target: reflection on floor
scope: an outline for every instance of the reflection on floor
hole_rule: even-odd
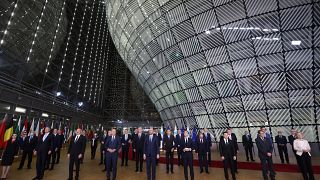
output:
[[[100,155],[99,151],[97,149],[97,156],[95,160],[91,160],[89,157],[90,150],[87,149],[85,158],[84,163],[81,167],[80,176],[80,180],[99,180],[106,179],[105,173],[101,171],[103,168],[103,166],[98,166]],[[64,180],[68,178],[68,161],[65,150],[60,154],[62,155],[60,164],[56,165],[54,170],[45,172],[44,180]],[[134,180],[147,179],[145,171],[145,163],[144,166],[144,172],[140,173],[135,173],[135,162],[129,161],[129,167],[121,167],[119,158],[118,164],[117,179],[122,180]],[[9,172],[8,179],[17,180],[31,180],[35,175],[35,158],[34,158],[32,167],[31,171],[25,168],[21,170],[17,171],[18,162],[14,162],[11,171]],[[175,180],[179,180],[184,179],[183,167],[174,166],[174,174],[166,174],[166,168],[164,164],[160,164],[157,169],[157,179]],[[199,174],[199,167],[195,167],[195,180],[224,180],[224,175],[222,168],[209,168],[210,174]],[[241,180],[257,180],[262,179],[261,171],[248,170],[244,170],[240,169],[236,179]],[[300,173],[289,173],[277,172],[276,179],[283,180],[302,180]],[[316,179],[320,179],[320,175],[315,175]]]

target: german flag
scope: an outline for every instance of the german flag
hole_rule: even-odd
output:
[[[5,144],[8,140],[10,140],[11,137],[13,133],[13,117],[11,118],[9,118],[6,124],[6,130],[4,136],[4,140]]]

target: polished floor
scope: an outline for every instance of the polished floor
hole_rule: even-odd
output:
[[[94,160],[89,159],[90,150],[88,149],[86,152],[84,163],[81,167],[80,174],[80,180],[101,180],[106,179],[105,173],[101,171],[104,166],[98,165],[99,161],[98,159],[101,154],[97,153],[97,158]],[[67,179],[68,175],[68,161],[65,150],[64,152],[63,150],[60,164],[56,165],[54,170],[45,172],[44,180],[63,180]],[[135,168],[134,167],[135,165],[133,161],[129,161],[129,167],[121,167],[120,164],[121,160],[119,158],[118,164],[117,179],[122,180],[136,180],[147,179],[145,171],[145,163],[144,166],[144,172],[140,173],[134,172]],[[18,180],[31,180],[35,175],[35,159],[34,159],[31,171],[25,168],[21,170],[17,170],[18,165],[18,161],[14,162],[14,163],[10,172],[7,179]],[[166,174],[165,168],[165,164],[160,164],[157,169],[157,179],[174,180],[182,180],[184,176],[182,167],[174,166],[174,174]],[[209,168],[210,174],[199,174],[199,167],[195,167],[195,180],[224,180],[224,176],[223,169],[219,168]],[[258,180],[262,179],[261,175],[261,171],[248,170],[244,170],[240,169],[236,179],[241,180]],[[277,172],[276,179],[281,180],[302,180],[300,173],[291,173]],[[316,179],[320,179],[320,175],[316,175]]]

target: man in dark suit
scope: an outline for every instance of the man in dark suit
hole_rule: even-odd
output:
[[[160,146],[161,144],[162,138],[161,134],[160,134],[158,129],[156,129],[155,128],[154,133],[157,137],[158,141],[158,146],[160,150]],[[156,159],[156,165],[158,166],[159,159]]]
[[[149,130],[149,134],[145,139],[143,153],[143,157],[146,161],[147,177],[148,180],[155,180],[156,174],[156,159],[159,159],[160,149],[158,145],[158,139],[156,135],[154,134],[152,126]]]
[[[261,161],[262,169],[263,176],[264,180],[268,180],[268,168],[269,170],[269,175],[271,179],[271,180],[275,180],[275,172],[273,167],[272,154],[273,149],[269,139],[265,138],[265,134],[263,130],[259,130],[258,133],[259,137],[257,138],[256,139],[256,143],[258,150],[258,154]]]
[[[196,152],[198,155],[200,169],[200,173],[203,173],[203,167],[205,167],[205,170],[207,174],[209,174],[208,167],[208,163],[207,159],[208,149],[209,149],[208,147],[209,145],[207,141],[204,137],[204,134],[200,133],[198,139],[196,141]]]
[[[83,164],[84,157],[85,155],[86,145],[88,141],[87,134],[86,135],[86,130],[82,130],[81,135],[84,137],[84,141],[83,154],[80,160],[80,163]]]
[[[134,138],[137,134],[138,133],[138,129],[136,128],[135,128],[133,133],[131,137],[132,137],[132,160],[135,160],[136,159],[135,155],[136,153],[133,147],[134,143],[135,138],[134,140]]]
[[[182,149],[180,145],[181,143],[182,138],[183,140],[183,135],[180,133],[182,133],[180,129],[179,128],[178,133],[175,138],[175,143],[177,148],[178,162],[178,166],[183,165],[182,157],[182,153],[183,153]]]
[[[91,159],[95,159],[96,150],[98,145],[98,137],[97,133],[94,133],[94,135],[92,139],[91,140]]]
[[[47,162],[47,166],[49,169],[50,160],[51,162],[51,166],[49,170],[53,170],[54,169],[54,165],[56,161],[56,156],[58,149],[58,148],[60,145],[60,138],[57,133],[57,129],[55,129],[53,130],[52,139],[52,146],[53,150],[51,154],[51,157],[50,155]]]
[[[64,143],[65,139],[64,134],[63,136],[62,130],[59,129],[58,132],[59,142],[58,149],[56,153],[57,154],[56,157],[56,164],[58,164],[60,159],[60,157],[61,149]]]
[[[172,174],[174,173],[173,170],[173,159],[175,146],[174,141],[174,137],[171,133],[171,131],[169,128],[166,132],[166,135],[164,135],[163,140],[163,149],[166,156],[166,163],[167,175],[169,172],[169,163],[170,165],[170,170]]]
[[[220,140],[219,145],[220,155],[223,162],[224,168],[224,172],[226,180],[230,179],[229,178],[228,170],[228,166],[230,166],[232,177],[233,180],[236,180],[235,171],[235,166],[233,165],[235,162],[237,153],[233,143],[232,140],[229,139],[229,135],[228,132],[224,132],[222,137]]]
[[[128,166],[128,154],[131,138],[132,137],[128,134],[128,130],[126,129],[124,129],[124,133],[121,138],[122,152],[122,158],[121,165],[122,167],[125,163],[125,166]]]
[[[188,131],[184,131],[184,138],[179,142],[181,142],[180,146],[181,146],[183,152],[182,155],[183,162],[184,168],[184,172],[185,180],[188,180],[188,167],[189,165],[190,173],[191,180],[194,180],[194,176],[193,159],[193,155],[192,151],[194,150],[194,144],[191,138],[189,138]]]
[[[107,180],[110,180],[111,171],[112,169],[112,179],[115,180],[116,178],[117,169],[118,151],[120,149],[121,145],[120,139],[116,134],[116,129],[112,129],[111,134],[111,136],[107,138],[107,140],[105,144],[106,160],[107,174],[106,172]]]
[[[140,169],[140,172],[142,172],[143,166],[143,152],[144,148],[145,136],[142,132],[142,128],[140,126],[138,129],[138,133],[135,135],[134,140],[133,148],[135,153],[136,153],[136,171],[137,173]]]
[[[36,170],[37,174],[36,177],[33,178],[33,180],[38,180],[43,179],[47,156],[51,154],[53,150],[52,141],[52,137],[50,133],[50,128],[48,127],[46,127],[44,131],[44,133],[40,138],[40,139],[34,152],[34,153],[37,157],[36,167],[37,171]]]
[[[76,173],[75,180],[77,180],[79,179],[80,161],[83,156],[84,150],[84,146],[85,140],[83,136],[81,134],[81,129],[77,129],[76,131],[76,135],[75,136],[71,138],[71,141],[68,149],[69,167],[69,176],[68,180],[72,180],[73,178],[73,172],[74,164],[76,167]]]
[[[27,165],[28,169],[31,169],[31,165],[32,161],[33,152],[35,149],[37,145],[38,139],[36,136],[35,137],[32,131],[30,134],[30,135],[25,138],[23,144],[23,151],[22,156],[18,170],[22,169],[23,168],[26,157],[27,155],[28,157],[28,163]]]
[[[292,128],[291,131],[291,135],[289,136],[288,137],[289,142],[292,148],[293,153],[295,156],[297,161],[298,156],[297,158],[296,151],[294,149],[293,143],[296,138],[296,129]]]
[[[205,139],[208,145],[207,148],[208,148],[207,152],[208,150],[207,157],[209,167],[211,164],[211,155],[212,141],[210,133],[209,133],[207,128],[204,128],[204,132],[203,136],[204,134],[204,139]]]
[[[238,144],[237,142],[237,138],[235,134],[233,133],[231,128],[229,128],[227,129],[228,137],[231,141],[234,146],[236,153],[237,155],[239,152]],[[234,161],[233,166],[234,164],[235,173],[238,173],[237,160],[237,158],[235,158]]]
[[[287,164],[289,164],[289,160],[287,146],[287,138],[284,136],[283,136],[281,131],[278,131],[278,135],[275,137],[275,141],[277,144],[278,150],[282,164],[284,164],[284,159],[283,155],[284,153],[285,157]]]
[[[105,163],[105,158],[104,153],[105,155],[104,148],[104,144],[107,137],[107,130],[104,130],[102,135],[100,137],[100,161],[99,165],[101,165]]]
[[[251,161],[256,161],[253,158],[253,152],[252,154],[253,148],[253,143],[252,138],[248,131],[245,131],[245,133],[242,137],[242,140],[246,155],[246,158],[248,162],[249,160],[249,154],[250,156]]]

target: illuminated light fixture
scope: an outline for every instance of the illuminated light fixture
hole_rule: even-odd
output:
[[[17,107],[16,106],[15,112],[24,113],[26,112],[26,109],[25,108]]]
[[[78,106],[81,107],[83,106],[83,102],[78,102]]]
[[[35,91],[36,94],[41,95],[41,92],[37,91]]]
[[[1,39],[0,44],[3,44],[4,42],[4,40],[2,40]]]
[[[272,29],[272,31],[280,31],[277,29]]]
[[[270,30],[268,29],[263,29],[263,31],[268,32]]]
[[[50,116],[46,113],[42,113],[42,117],[48,117]]]
[[[212,33],[208,30],[204,33],[208,34]]]
[[[7,107],[3,107],[5,108],[3,109],[10,110],[10,106],[5,106]]]
[[[148,74],[151,74],[149,73],[151,72],[147,71]]]
[[[291,45],[292,45],[296,46],[301,45],[301,41],[291,41]]]
[[[271,38],[274,40],[280,40],[280,38]]]
[[[57,92],[56,95],[57,97],[61,96],[62,93],[61,92]]]
[[[261,39],[261,37],[256,37],[256,39]]]

